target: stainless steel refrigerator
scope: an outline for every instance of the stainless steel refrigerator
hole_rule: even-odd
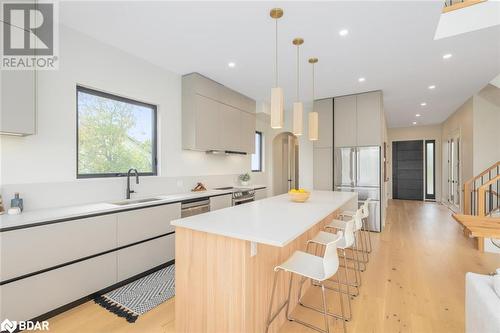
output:
[[[381,182],[380,163],[381,159],[379,146],[371,146],[369,147],[355,147],[335,148],[334,157],[334,191],[342,191],[357,192],[360,206],[369,197],[373,202],[369,205],[370,211],[368,222],[368,228],[372,231],[381,232],[381,214],[380,209],[381,187]]]

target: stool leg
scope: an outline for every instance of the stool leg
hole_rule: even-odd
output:
[[[328,333],[330,332],[329,327],[328,317],[327,312],[328,312],[327,308],[325,292],[325,288],[322,282],[321,286],[322,292],[323,310],[324,310],[323,312],[325,323],[326,332]],[[340,292],[339,294],[342,300],[342,295]]]
[[[368,234],[369,246],[369,253],[373,252],[372,251],[372,250],[371,233],[368,228],[368,218],[365,218],[366,224],[366,230]]]
[[[273,284],[271,298],[269,307],[268,316],[266,327],[266,333],[268,332],[270,324],[274,318],[271,318],[272,314],[272,307],[275,294],[276,287],[279,273],[279,271],[275,271],[275,275]]]
[[[345,249],[342,249],[344,257],[344,264],[345,266],[344,271],[344,275],[346,283],[347,289],[347,297],[348,301],[349,315],[347,320],[351,320],[352,316],[351,304],[350,299],[350,291],[348,277],[348,271],[346,255]],[[342,300],[342,293],[339,292],[339,295]],[[343,318],[344,317],[344,313],[342,313]]]
[[[289,287],[288,292],[287,300],[286,311],[285,311],[287,319],[290,321],[292,321],[292,318],[290,317],[289,310],[290,300],[292,287],[293,279],[293,273],[290,273]]]
[[[341,312],[342,318],[344,318],[345,318],[345,315],[343,301],[342,295],[339,292],[340,298]],[[343,319],[342,319],[343,331],[345,333],[346,333],[346,321]],[[339,289],[339,291],[341,287],[340,284],[340,278],[339,280],[338,278],[337,283]]]

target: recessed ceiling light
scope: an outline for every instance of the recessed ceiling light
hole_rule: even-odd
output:
[[[347,36],[349,33],[349,31],[347,29],[343,29],[339,31],[339,35],[343,37]]]
[[[417,125],[417,122],[415,121],[412,122],[413,125]]]
[[[441,57],[444,59],[449,59],[453,56],[452,55],[451,53],[446,53],[448,54],[445,54]]]
[[[416,113],[418,114],[414,115],[417,117],[421,117],[421,114]]]
[[[234,68],[236,66],[235,62],[230,62],[226,65],[230,68]]]
[[[431,85],[427,88],[431,90],[432,90],[436,88],[436,86],[435,85]]]
[[[427,103],[425,102],[423,102],[419,104],[423,107],[427,105]]]
[[[358,82],[364,82],[367,80],[363,77],[360,77],[358,80]]]

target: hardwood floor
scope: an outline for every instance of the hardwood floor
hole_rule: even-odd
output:
[[[469,271],[488,273],[500,266],[500,255],[481,253],[474,249],[474,240],[465,238],[458,224],[451,217],[451,211],[443,205],[411,201],[390,201],[386,225],[383,234],[372,234],[373,250],[366,271],[362,273],[362,285],[360,289],[360,295],[352,300],[353,320],[346,325],[349,332],[464,332],[464,313],[465,273]],[[152,332],[175,332],[174,313],[175,300],[172,299],[142,316],[132,325],[90,302],[50,319],[50,332]],[[323,322],[321,315],[300,307],[295,309],[293,315],[321,326]],[[314,332],[301,325],[287,321],[280,332]],[[310,304],[319,303],[321,299],[317,293],[319,288],[313,288],[304,299]],[[338,295],[329,291],[327,295],[331,311],[338,311]],[[333,319],[329,322],[334,326],[336,332],[341,332],[341,324]]]

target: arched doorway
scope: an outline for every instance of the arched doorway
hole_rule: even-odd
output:
[[[275,195],[283,194],[289,191],[290,189],[299,187],[299,149],[298,138],[290,132],[284,132],[277,135],[273,140],[273,191]]]

